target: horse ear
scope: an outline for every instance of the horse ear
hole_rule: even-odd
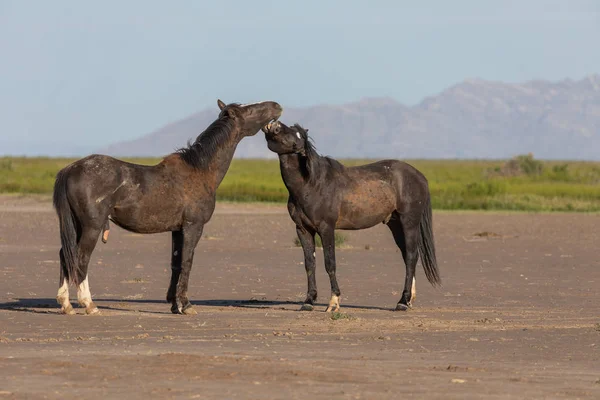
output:
[[[217,104],[221,111],[226,107],[226,104],[222,101],[219,99],[217,100]]]

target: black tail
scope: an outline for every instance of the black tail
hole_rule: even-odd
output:
[[[68,167],[58,172],[54,186],[53,199],[53,204],[58,216],[60,227],[60,235],[63,255],[66,266],[65,277],[72,283],[76,285],[80,284],[80,275],[79,266],[77,262],[77,229],[76,220],[67,196]]]
[[[438,268],[436,259],[432,225],[432,211],[429,193],[426,202],[426,206],[420,222],[420,231],[418,245],[418,249],[422,264],[428,281],[434,286],[441,286],[441,279]]]

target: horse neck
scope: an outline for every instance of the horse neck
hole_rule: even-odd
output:
[[[232,132],[228,141],[222,146],[215,151],[207,164],[207,170],[213,174],[216,185],[217,188],[224,178],[229,168],[238,144],[244,137]]]
[[[284,154],[279,156],[281,174],[285,185],[292,195],[296,198],[301,198],[301,195],[305,188],[310,185],[306,178],[302,173],[303,163],[304,162],[299,154]]]

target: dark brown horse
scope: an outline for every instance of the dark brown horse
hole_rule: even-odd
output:
[[[221,111],[217,119],[191,144],[166,157],[158,165],[146,166],[124,162],[104,155],[92,155],[70,164],[57,174],[54,190],[53,203],[59,218],[61,242],[60,259],[60,280],[57,300],[64,314],[74,314],[69,298],[69,281],[78,287],[78,300],[88,314],[97,313],[98,309],[91,299],[88,277],[88,264],[101,232],[105,243],[108,237],[109,220],[127,230],[138,233],[172,232],[171,279],[167,295],[173,313],[195,314],[187,295],[188,284],[195,248],[202,234],[204,225],[209,221],[215,208],[216,190],[228,170],[237,145],[244,137],[254,135],[266,124],[279,118],[283,108],[273,101],[244,105],[232,104],[226,105],[219,100],[218,105]]]
[[[263,128],[270,149],[279,155],[281,174],[289,193],[288,208],[290,216],[295,223],[298,237],[303,248],[308,284],[307,296],[301,310],[312,310],[317,296],[315,273],[315,233],[322,239],[326,270],[330,279],[332,295],[327,311],[339,311],[340,293],[336,277],[334,229],[358,230],[371,227],[379,223],[384,223],[389,227],[404,259],[406,270],[404,290],[395,310],[408,310],[416,296],[415,271],[419,255],[427,278],[432,285],[440,285],[441,281],[436,261],[432,227],[432,217],[429,188],[426,178],[412,166],[397,160],[386,160],[355,167],[346,167],[335,160],[318,154],[310,141],[306,130],[297,124],[289,127],[280,122],[273,122]]]

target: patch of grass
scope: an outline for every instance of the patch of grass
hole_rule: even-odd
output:
[[[586,212],[600,212],[600,162],[558,162],[537,160],[530,154],[506,161],[498,160],[489,161],[479,160],[412,160],[408,162],[422,172],[428,178],[433,209],[459,210],[567,211]],[[287,201],[288,193],[281,179],[278,160],[259,160],[235,159],[217,192],[218,201],[255,202],[271,202],[282,203]],[[51,194],[56,173],[75,159],[55,158],[0,157],[0,193],[38,194]],[[126,161],[147,165],[159,163],[159,158],[133,158]],[[373,160],[341,160],[348,166],[364,164]]]
[[[350,320],[354,318],[347,314],[340,312],[332,312],[331,316],[330,318],[335,321],[339,320],[343,320],[345,319]]]
[[[121,282],[123,283],[145,283],[146,281],[142,278],[141,278],[137,277],[139,278],[134,278],[129,280],[125,280]]]
[[[7,171],[13,171],[12,160],[13,159],[5,158],[0,161],[0,170]]]
[[[334,234],[335,248],[339,248],[343,246],[346,240],[346,236],[343,234],[339,232],[335,232]],[[315,245],[318,249],[323,247],[321,238],[317,233],[315,236]],[[300,241],[297,236],[294,239],[294,245],[297,247],[301,247],[301,245]]]

